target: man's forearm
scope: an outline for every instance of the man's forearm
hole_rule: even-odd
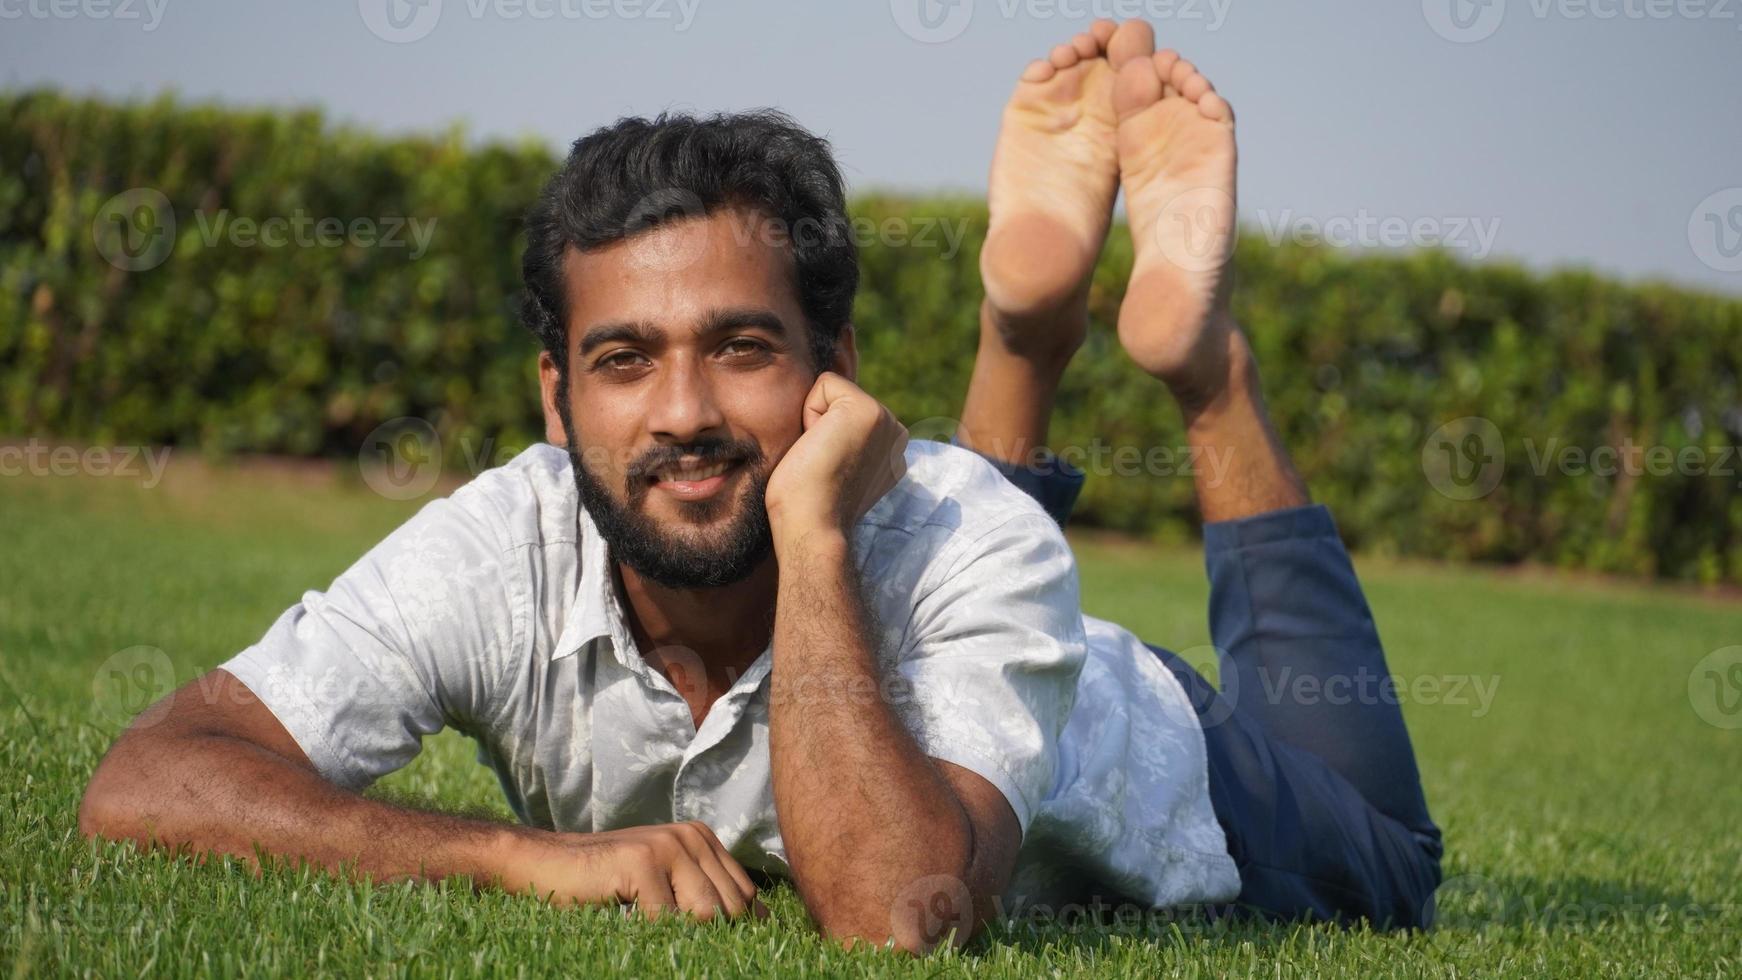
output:
[[[1194,458],[1195,483],[1202,519],[1207,522],[1232,520],[1310,503],[1308,492],[1270,420],[1262,395],[1257,369],[1247,340],[1236,327],[1227,331],[1229,345],[1226,381],[1201,393],[1178,396]]]
[[[969,818],[946,781],[920,749],[885,699],[872,634],[845,537],[821,532],[783,555],[773,646],[770,745],[775,803],[795,882],[818,925],[837,938],[860,937],[879,944],[892,937],[902,948],[921,948],[934,937],[908,935],[905,921],[891,922],[895,906],[912,884],[938,874],[958,882],[967,878],[974,854]]]
[[[128,733],[117,744],[94,777],[80,811],[80,829],[88,835],[134,840],[142,845],[230,855],[257,865],[259,852],[301,860],[329,869],[381,880],[408,879],[433,880],[464,874],[484,885],[504,876],[503,856],[522,828],[411,810],[368,799],[333,786],[309,768],[242,739],[204,734]]]

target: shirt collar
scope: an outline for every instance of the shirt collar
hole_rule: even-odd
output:
[[[576,590],[564,629],[551,654],[552,661],[576,654],[595,641],[605,639],[616,656],[634,669],[637,665],[644,666],[628,629],[616,596],[613,570],[606,542],[585,510],[577,506],[578,562]]]

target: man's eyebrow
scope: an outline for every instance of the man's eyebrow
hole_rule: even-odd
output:
[[[627,321],[595,325],[587,330],[581,339],[578,349],[579,355],[584,356],[601,346],[615,342],[625,342],[652,345],[663,339],[663,334],[649,323],[637,321]]]
[[[708,312],[697,332],[700,337],[746,327],[757,327],[777,336],[786,337],[790,332],[782,319],[771,310],[761,308],[746,307],[721,309]]]

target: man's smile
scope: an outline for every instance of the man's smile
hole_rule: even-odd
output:
[[[684,501],[698,501],[708,499],[716,495],[743,469],[741,460],[680,462],[660,468],[650,475],[649,480],[655,488]]]

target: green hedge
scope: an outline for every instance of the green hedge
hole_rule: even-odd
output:
[[[121,105],[32,91],[0,98],[0,434],[328,456],[352,455],[381,421],[408,415],[432,420],[454,464],[538,439],[532,343],[514,321],[521,214],[556,160],[543,144],[473,146],[459,135],[389,138],[328,125],[315,112],[261,112],[155,103]],[[1712,582],[1742,582],[1742,463],[1732,452],[1742,440],[1742,302],[1663,286],[1627,286],[1576,271],[1538,276],[1504,264],[1470,265],[1438,252],[1375,256],[1291,245],[1272,247],[1249,235],[1237,249],[1237,313],[1258,347],[1271,409],[1318,498],[1330,504],[1354,546],[1384,553],[1553,565]],[[912,423],[957,413],[974,351],[983,206],[969,201],[867,197],[853,204],[860,230],[894,219],[913,241],[870,234],[857,313],[866,386]],[[1191,482],[1154,451],[1182,445],[1179,422],[1164,391],[1124,361],[1111,329],[1130,259],[1130,241],[1116,233],[1096,274],[1091,338],[1065,381],[1053,442],[1108,450],[1079,507],[1083,522],[1177,539],[1193,533]],[[98,247],[113,196],[140,187],[163,193],[178,220],[171,252],[154,268],[125,272]],[[372,245],[359,234],[341,244],[257,245],[214,231],[219,217],[372,220],[383,237],[396,217],[419,219],[428,247]],[[1465,416],[1489,420],[1505,461],[1457,473],[1499,479],[1483,496],[1442,478],[1440,426]],[[1537,462],[1558,450],[1633,446],[1659,449],[1612,476]],[[1456,453],[1483,430],[1453,429],[1449,440]],[[953,250],[942,227],[967,232]],[[1668,473],[1661,454],[1682,454]]]

